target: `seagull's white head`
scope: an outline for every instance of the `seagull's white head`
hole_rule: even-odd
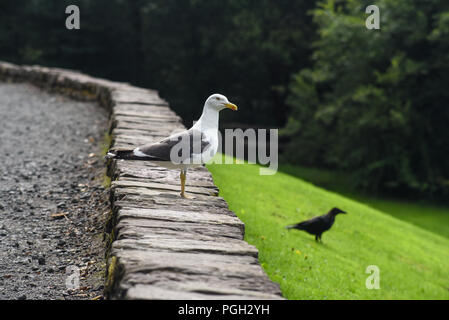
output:
[[[236,111],[238,109],[236,105],[228,101],[228,100],[224,95],[218,94],[213,94],[206,100],[205,104],[205,108],[211,108],[217,111],[220,111],[226,108]]]

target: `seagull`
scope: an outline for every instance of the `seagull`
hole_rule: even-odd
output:
[[[346,212],[338,208],[334,207],[334,208],[330,210],[327,214],[320,216],[292,225],[285,227],[288,229],[293,229],[304,230],[310,234],[315,235],[315,240],[322,242],[321,239],[322,233],[330,229],[334,223],[336,215],[341,213],[346,214]]]
[[[181,192],[180,195],[184,198],[190,198],[186,195],[185,188],[186,174],[189,167],[201,166],[211,160],[215,155],[218,149],[218,134],[219,112],[224,109],[228,108],[234,111],[238,109],[236,105],[230,102],[224,95],[218,94],[212,94],[205,102],[202,114],[199,120],[189,129],[172,135],[158,142],[137,147],[133,149],[111,149],[106,155],[105,159],[114,159],[133,160],[150,161],[156,165],[170,169],[180,169]]]

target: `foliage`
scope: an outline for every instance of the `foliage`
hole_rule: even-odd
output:
[[[135,0],[131,1],[115,0],[5,0],[0,2],[0,59],[21,63],[35,63],[76,69],[113,80],[128,81],[137,85],[157,89],[189,125],[198,117],[206,97],[215,92],[223,93],[229,96],[230,100],[241,106],[239,114],[225,114],[226,120],[260,125],[283,126],[287,112],[285,101],[289,80],[293,72],[309,65],[310,45],[314,29],[308,11],[314,7],[314,1],[302,0]],[[67,30],[65,26],[65,7],[71,4],[78,5],[81,13],[81,30]]]
[[[365,26],[367,1],[338,1],[328,0],[320,3],[314,11],[314,19],[318,27],[319,38],[314,45],[314,66],[300,71],[293,78],[288,102],[292,110],[283,134],[291,138],[286,153],[288,160],[303,164],[335,168],[348,171],[359,187],[371,190],[402,190],[446,197],[449,193],[449,162],[445,158],[449,145],[449,114],[447,85],[449,81],[449,4],[442,0],[421,1],[399,0],[381,0],[376,2],[380,9],[380,30],[368,30]]]

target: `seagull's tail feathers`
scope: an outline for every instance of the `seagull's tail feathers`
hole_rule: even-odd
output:
[[[134,154],[133,150],[111,150],[106,154],[105,159],[118,159],[133,160],[137,157]]]
[[[136,155],[136,154],[133,149],[126,149],[122,150],[109,150],[105,157],[106,160],[111,159],[115,159],[119,160],[120,159],[127,160],[131,160],[152,161],[156,161],[161,160],[161,159],[147,155]]]
[[[108,160],[108,159],[112,159],[116,158],[116,154],[113,152],[107,152],[107,154],[103,157]]]

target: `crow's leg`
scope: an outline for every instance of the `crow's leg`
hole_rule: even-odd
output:
[[[322,243],[322,238],[321,240],[322,234],[318,234],[320,235],[318,236],[321,243]]]
[[[317,235],[315,235],[315,238],[316,242],[319,242],[319,236]]]
[[[185,194],[185,190],[186,172],[188,170],[184,169],[181,169],[180,177],[181,183],[181,192],[180,194],[182,198],[184,198],[188,199],[187,195]]]

